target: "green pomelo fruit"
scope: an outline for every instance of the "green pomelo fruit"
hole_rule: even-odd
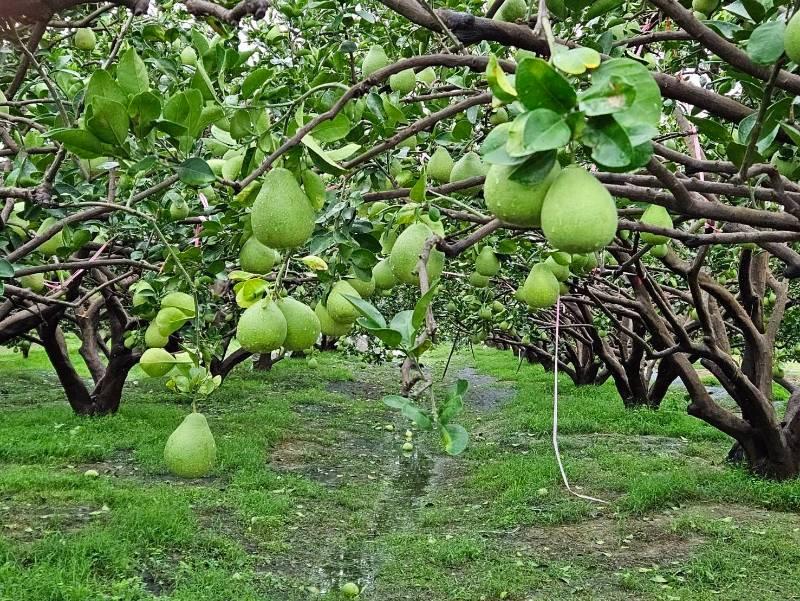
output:
[[[479,308],[478,315],[482,320],[492,320],[493,316],[492,310],[488,307],[483,307]]]
[[[170,218],[174,221],[179,221],[187,218],[190,212],[189,206],[184,199],[176,199],[170,202],[169,211]]]
[[[242,167],[244,159],[244,155],[236,154],[226,159],[222,168],[222,177],[228,180],[235,180],[239,177]]]
[[[496,300],[492,303],[491,307],[493,312],[496,313],[500,313],[504,311],[505,310],[505,306],[501,302]]]
[[[343,323],[337,322],[331,318],[326,307],[319,301],[313,310],[320,322],[321,330],[322,334],[332,337],[340,337],[346,335],[352,328],[352,322],[348,323]]]
[[[196,308],[194,298],[192,295],[183,292],[175,291],[167,294],[161,301],[161,307],[164,308],[172,307],[180,310],[188,318],[194,317],[196,313]]]
[[[222,177],[223,169],[226,162],[225,160],[218,158],[207,159],[207,163],[216,177]]]
[[[541,214],[541,227],[546,238],[553,247],[566,252],[575,253],[585,253],[600,250],[613,240],[616,233],[618,221],[616,205],[614,200],[605,188],[591,173],[579,166],[571,166],[562,170],[550,187],[543,202]]]
[[[236,336],[242,348],[252,353],[266,353],[278,349],[283,345],[287,335],[287,321],[275,302],[268,299],[262,299],[245,310],[240,317],[237,327]]]
[[[181,51],[180,56],[181,64],[189,66],[197,66],[197,55],[195,51],[192,47],[187,46]]]
[[[481,275],[490,277],[496,275],[500,269],[500,261],[490,246],[484,246],[479,253],[475,262],[475,270]]]
[[[692,9],[705,15],[709,15],[718,7],[719,0],[692,0]]]
[[[94,49],[96,45],[96,37],[94,31],[88,28],[82,28],[77,30],[74,36],[74,43],[75,47],[81,50],[90,51]]]
[[[551,256],[556,263],[563,266],[570,266],[572,259],[572,254],[560,251],[555,251],[557,252],[553,252]]]
[[[143,372],[150,377],[163,377],[172,370],[175,365],[174,357],[168,352],[162,348],[148,348],[142,355],[140,359],[139,364]]]
[[[525,0],[505,0],[493,17],[495,20],[507,22],[515,22],[523,19],[526,17],[528,10],[528,6]]]
[[[666,208],[659,205],[650,205],[644,212],[640,219],[641,223],[658,227],[671,229],[673,226],[673,221]],[[662,245],[669,241],[670,237],[646,232],[640,232],[640,238],[644,243],[654,245]]]
[[[361,70],[362,78],[365,78],[374,72],[390,64],[390,60],[383,48],[379,45],[372,45],[365,56],[362,63]]]
[[[188,319],[183,310],[175,307],[163,307],[158,312],[153,322],[162,336],[167,336],[179,330],[185,324]]]
[[[477,153],[473,152],[469,152],[455,162],[450,174],[450,181],[451,183],[468,179],[479,176],[485,176],[489,168],[486,164],[484,164]],[[481,186],[477,186],[459,191],[463,193],[475,193]]]
[[[353,323],[361,314],[350,301],[344,296],[359,297],[358,293],[348,281],[341,280],[334,284],[327,300],[326,308],[331,318],[335,321],[342,323]]]
[[[533,266],[522,287],[518,290],[517,297],[532,308],[547,308],[553,306],[558,300],[560,289],[558,281],[549,268],[541,262]]]
[[[250,237],[244,244],[241,249],[239,257],[241,269],[250,273],[261,274],[265,274],[271,271],[280,257],[277,251],[263,244],[254,237]]]
[[[313,347],[320,335],[321,331],[320,321],[312,309],[307,305],[290,297],[277,300],[276,304],[286,320],[287,330],[286,336],[283,346],[286,350],[297,351],[305,350]]]
[[[64,245],[63,230],[61,230],[51,238],[41,244],[37,249],[40,253],[46,256],[50,256],[55,255],[58,250]],[[59,221],[53,217],[47,217],[42,223],[35,234],[39,236],[48,230]]]
[[[397,148],[407,148],[412,149],[416,148],[418,144],[418,140],[416,134],[414,134],[405,139],[398,144]]]
[[[20,277],[19,282],[22,287],[30,290],[36,293],[42,292],[45,288],[45,278],[44,273],[33,273],[35,274],[25,275]]]
[[[204,415],[200,413],[190,413],[168,439],[164,451],[165,462],[170,472],[177,476],[185,478],[198,478],[207,475],[212,469],[216,459],[216,443]]]
[[[490,278],[477,272],[472,272],[469,277],[469,282],[473,287],[480,288],[484,288],[488,286]]]
[[[405,283],[419,285],[419,277],[417,270],[421,254],[426,241],[433,235],[432,229],[423,223],[415,223],[406,228],[397,239],[392,249],[389,260],[393,274],[398,281]],[[441,274],[444,263],[444,253],[435,249],[430,252],[427,269],[429,284],[438,279]]]
[[[570,274],[569,266],[563,265],[559,263],[551,256],[544,261],[544,265],[552,272],[556,279],[562,282],[568,279]]]
[[[548,191],[561,170],[557,161],[545,178],[537,184],[533,185],[509,179],[514,166],[493,165],[489,168],[484,186],[484,196],[487,208],[497,217],[501,220],[511,224],[529,227],[539,226],[543,202]]]
[[[341,586],[340,590],[343,595],[347,597],[354,597],[360,595],[360,590],[357,584],[353,582],[346,582]]]
[[[376,288],[380,290],[388,290],[394,287],[396,283],[396,279],[392,271],[391,265],[388,259],[383,259],[377,263],[373,269],[373,280],[374,278]]]
[[[449,183],[454,163],[447,149],[440,145],[431,156],[427,166],[427,175],[434,181],[441,183]]]
[[[570,270],[577,275],[580,274],[585,273],[585,268],[587,264],[588,260],[588,255],[582,254],[575,254],[571,256]]]
[[[656,245],[651,248],[649,252],[650,255],[656,258],[662,258],[666,256],[669,248],[667,244],[659,244],[661,245]]]
[[[424,69],[417,74],[417,80],[429,87],[435,82],[437,77],[434,68],[429,66]]]
[[[800,63],[800,12],[798,12],[789,20],[784,33],[784,47],[786,55],[793,61],[796,63]]]
[[[303,245],[310,237],[314,230],[316,216],[313,207],[291,172],[283,168],[274,168],[264,178],[262,187],[252,208],[251,219],[253,234],[262,244],[275,249],[294,248]]]
[[[363,300],[370,297],[375,293],[376,285],[374,274],[367,282],[357,277],[347,279],[347,281],[355,290]]]
[[[312,357],[309,357],[306,362],[307,366],[311,369],[316,369],[320,366],[316,358]]]
[[[416,84],[416,79],[414,70],[410,68],[390,76],[389,80],[389,84],[392,91],[405,95],[413,91]]]
[[[155,323],[150,323],[146,329],[144,338],[145,344],[148,348],[163,348],[168,342],[169,338],[168,334],[163,334]]]

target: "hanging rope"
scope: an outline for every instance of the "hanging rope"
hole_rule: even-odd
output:
[[[608,501],[581,494],[572,489],[568,480],[562,461],[559,449],[558,438],[558,365],[560,334],[560,316],[561,302],[560,297],[557,301],[556,308],[555,337],[554,372],[554,390],[553,413],[552,442],[555,455],[562,478],[565,486],[568,491],[575,496],[590,501],[605,504],[610,504]]]

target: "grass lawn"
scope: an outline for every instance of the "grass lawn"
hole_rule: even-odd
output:
[[[457,354],[446,378],[463,377],[471,382],[464,422],[472,437],[468,450],[458,458],[444,457],[434,436],[414,433],[415,452],[406,457],[400,450],[409,423],[379,402],[384,393],[397,391],[398,371],[393,365],[372,366],[336,353],[322,353],[317,371],[289,358],[269,372],[255,372],[243,365],[203,407],[218,445],[218,465],[208,478],[184,481],[166,474],[161,455],[166,438],[189,410],[162,386],[133,370],[119,415],[97,419],[73,417],[44,355],[34,351],[28,359],[0,350],[0,601],[170,600],[175,601],[286,601],[341,598],[340,584],[357,581],[364,600],[692,600],[800,600],[800,482],[762,482],[722,462],[730,443],[724,435],[685,415],[683,392],[673,391],[660,411],[625,411],[612,386],[578,388],[561,381],[560,443],[566,469],[577,491],[610,501],[608,505],[590,503],[570,495],[562,486],[550,444],[552,377],[537,366],[517,366],[512,354],[485,349]],[[440,374],[450,349],[435,349],[428,363]]]

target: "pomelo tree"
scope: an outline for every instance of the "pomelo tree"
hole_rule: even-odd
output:
[[[798,24],[790,3],[697,3],[651,0],[644,5],[603,0],[451,2],[439,7],[420,0],[384,0],[367,5],[338,2],[270,2],[15,0],[1,5],[0,132],[3,181],[0,187],[0,342],[43,345],[76,412],[94,414],[116,411],[127,371],[140,360],[146,373],[168,376],[171,389],[191,396],[211,393],[235,365],[251,355],[306,351],[321,334],[334,339],[360,328],[403,355],[403,396],[386,399],[411,419],[439,432],[449,453],[464,450],[467,433],[451,421],[461,408],[462,385],[439,403],[422,363],[426,348],[441,337],[504,345],[585,385],[612,378],[625,405],[657,407],[673,380],[681,379],[689,394],[688,412],[731,436],[752,471],[774,478],[795,477],[800,469],[800,390],[782,372],[781,362],[795,357],[792,283],[799,273],[800,199],[794,98],[800,90]],[[66,349],[64,332],[75,332],[95,384],[91,390],[79,376]],[[701,380],[698,364],[712,372],[739,407],[736,412],[712,399]],[[773,382],[789,391],[786,409],[773,403]]]

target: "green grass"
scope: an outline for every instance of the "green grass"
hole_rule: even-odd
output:
[[[565,379],[560,382],[560,449],[572,484],[579,492],[609,500],[610,505],[593,504],[570,495],[563,487],[551,447],[552,375],[526,363],[519,371],[511,353],[480,349],[455,355],[448,380],[468,366],[497,379],[473,386],[461,419],[472,437],[467,451],[457,459],[443,456],[435,436],[416,433],[413,457],[398,453],[408,422],[379,403],[382,393],[398,391],[396,365],[370,366],[339,354],[322,353],[319,370],[308,370],[303,360],[285,360],[264,374],[242,366],[201,409],[207,415],[218,445],[218,463],[210,477],[186,482],[166,474],[161,455],[164,442],[189,409],[156,382],[132,372],[119,415],[90,420],[72,415],[41,351],[24,361],[19,354],[0,352],[0,601],[169,600],[298,601],[311,598],[339,599],[338,586],[350,579],[365,587],[362,600],[626,599],[701,600],[737,599],[786,600],[800,588],[800,482],[764,482],[722,462],[731,442],[722,434],[686,415],[682,391],[671,392],[661,410],[624,410],[612,386],[576,388]],[[427,363],[439,375],[450,349],[434,348]],[[508,399],[495,405],[476,402],[504,387]],[[88,468],[101,472],[98,478],[83,475]]]

